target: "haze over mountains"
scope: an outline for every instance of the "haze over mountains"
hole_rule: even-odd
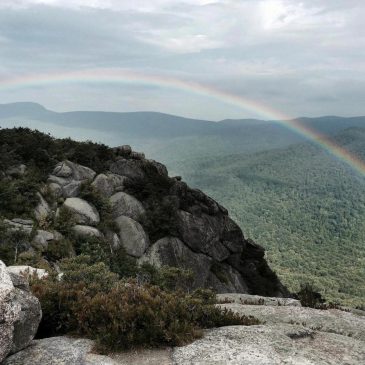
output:
[[[223,154],[246,152],[251,152],[287,146],[294,143],[305,141],[304,137],[275,122],[253,119],[223,120],[219,122],[192,119],[156,112],[130,112],[124,113],[89,111],[79,111],[59,113],[51,111],[36,103],[20,102],[22,103],[0,104],[0,120],[3,127],[7,126],[22,125],[53,133],[58,136],[69,136],[71,127],[73,137],[79,139],[91,139],[111,145],[117,145],[123,141],[143,150],[155,157],[167,162],[166,158],[172,158],[171,151],[179,150],[183,157],[188,157],[191,153],[202,155],[211,154],[211,149],[202,148],[206,145],[213,147],[218,154]],[[299,118],[300,122],[323,134],[333,135],[349,127],[365,127],[365,116],[347,118],[332,116],[326,116],[317,118]]]
[[[365,179],[349,167],[303,137],[275,122],[249,119],[235,120],[225,120],[218,122],[191,119],[155,112],[118,113],[80,111],[76,112],[57,113],[33,103],[0,104],[0,127],[26,126],[50,133],[58,137],[70,137],[82,140],[89,139],[111,145],[131,144],[136,150],[144,151],[148,156],[166,164],[171,174],[181,175],[190,184],[201,189],[226,206],[247,235],[266,247],[268,259],[283,281],[293,290],[297,289],[300,282],[311,281],[331,300],[338,300],[353,305],[363,305],[365,296],[365,254],[364,250],[365,234]],[[341,146],[360,157],[365,158],[365,117],[345,117],[328,116],[316,118],[300,118],[300,122],[323,134],[329,135]]]

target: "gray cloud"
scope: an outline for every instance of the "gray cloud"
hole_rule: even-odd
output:
[[[154,1],[138,0],[131,2],[112,0],[3,0],[0,5],[0,78],[18,77],[22,75],[83,70],[90,68],[122,68],[163,77],[170,77],[197,82],[261,102],[292,116],[304,115],[335,114],[348,115],[365,114],[363,107],[365,95],[365,28],[363,24],[365,13],[365,3],[353,0],[308,0],[304,1],[268,0],[221,1],[195,0],[160,0]],[[206,97],[163,88],[125,85],[76,84],[72,83],[23,88],[0,88],[1,102],[25,100],[36,101],[56,110],[82,109],[127,110],[155,110],[188,116],[213,119],[261,116]]]

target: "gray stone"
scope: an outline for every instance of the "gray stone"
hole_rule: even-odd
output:
[[[255,305],[276,306],[292,306],[301,307],[301,304],[299,300],[288,298],[267,297],[255,295],[235,293],[223,293],[217,295],[218,302],[225,303],[235,303],[247,305]]]
[[[244,305],[236,303],[229,303],[227,304],[219,304],[218,307],[230,309],[238,314],[251,315],[268,324],[295,324],[318,330],[325,332],[335,333],[340,335],[347,336],[360,340],[365,341],[365,317],[357,316],[351,313],[334,309],[326,310],[319,310],[311,308],[295,306],[276,306],[254,305]]]
[[[173,352],[173,363],[178,365],[285,365],[364,365],[365,349],[363,342],[347,337],[329,333],[318,332],[307,328],[285,324],[287,325],[232,326],[219,328],[206,331],[204,337],[189,345],[175,348]]]
[[[83,225],[76,225],[72,227],[73,232],[77,235],[83,237],[95,237],[100,238],[103,236],[101,232],[97,229],[94,227],[87,226]]]
[[[129,145],[124,145],[116,147],[113,150],[119,155],[125,156],[129,156],[131,154],[132,150],[131,146]]]
[[[52,175],[63,178],[68,178],[72,177],[73,180],[91,180],[95,177],[96,173],[91,169],[87,167],[74,163],[70,161],[66,160],[59,163],[56,166],[52,173]]]
[[[38,299],[26,290],[14,287],[11,277],[16,274],[10,275],[4,263],[0,260],[0,363],[9,353],[18,351],[29,345],[37,330],[41,317],[41,309]],[[16,284],[20,283],[20,277],[19,280],[14,280]]]
[[[115,193],[117,191],[122,191],[124,188],[124,184],[127,177],[108,173],[110,174],[99,174],[95,179],[92,184],[93,187],[100,193],[107,197],[109,197]]]
[[[111,164],[110,169],[111,172],[118,175],[125,176],[132,179],[141,179],[145,177],[145,174],[142,168],[141,161],[137,160],[133,160],[121,158],[118,159],[118,160]]]
[[[33,339],[36,333],[42,316],[41,307],[39,302],[37,298],[28,292],[15,288],[13,300],[15,304],[20,306],[21,310],[17,319],[14,323],[13,337],[12,344],[11,353],[14,353],[26,347]]]
[[[18,218],[15,218],[11,220],[5,219],[3,221],[8,227],[10,230],[17,231],[22,231],[27,234],[31,234],[33,227],[34,222],[31,220],[26,220]]]
[[[94,206],[82,199],[78,198],[67,198],[65,201],[63,206],[70,211],[73,215],[76,221],[76,223],[84,225],[97,225],[100,221],[100,217],[98,212]]]
[[[10,351],[12,347],[12,340],[14,327],[14,323],[18,316],[21,309],[19,306],[14,306],[12,302],[12,298],[14,289],[13,283],[4,263],[0,259],[0,364]]]
[[[42,250],[46,250],[49,242],[55,239],[54,233],[42,230],[37,230],[36,233],[35,237],[33,238],[32,243],[33,246],[41,248]]]
[[[102,364],[109,365],[115,364],[111,359],[110,362],[103,362],[95,363],[87,361],[87,355],[91,353],[94,345],[93,341],[86,339],[81,339],[65,337],[52,337],[33,341],[29,347],[7,358],[3,365],[76,365],[80,364],[85,365],[97,364],[102,365]]]
[[[48,189],[55,199],[62,197],[62,188],[58,183],[54,182],[50,182],[48,185]]]
[[[66,184],[62,187],[62,191],[63,197],[67,198],[72,197],[77,197],[80,192],[82,182],[80,181],[72,181]]]
[[[159,240],[150,247],[143,256],[139,259],[139,263],[141,264],[146,262],[154,266],[159,267],[165,265],[187,269],[191,269],[194,274],[194,281],[192,284],[192,288],[204,287],[210,274],[209,269],[212,262],[211,258],[203,254],[193,253],[180,239],[173,237],[166,237]]]
[[[135,257],[141,257],[146,250],[149,245],[149,240],[143,228],[139,223],[132,219],[125,216],[121,216],[115,219],[115,221],[119,230],[119,238],[121,243],[125,249],[128,254]]]
[[[212,287],[218,293],[236,292],[243,293],[247,293],[249,290],[241,274],[236,270],[230,266],[224,263],[216,263],[212,266],[210,275],[207,280],[205,287]],[[215,266],[215,270],[213,269]]]
[[[112,184],[110,182],[107,175],[103,174],[98,174],[92,184],[91,184],[95,189],[95,190],[107,197],[111,196],[113,194],[114,188]]]
[[[36,276],[40,279],[47,277],[48,275],[47,271],[45,269],[35,268],[31,266],[27,265],[13,265],[7,267],[7,271],[16,275],[21,276],[27,279],[28,280],[30,276],[36,275],[34,276]]]
[[[166,166],[161,163],[151,159],[148,159],[147,161],[156,168],[156,169],[160,175],[168,176],[168,171],[166,167]]]
[[[52,173],[48,178],[47,182],[58,195],[59,193],[58,189],[55,184],[61,187],[63,198],[75,197],[79,194],[81,185],[84,182],[88,181],[92,181],[96,174],[93,170],[87,167],[74,163],[70,161],[66,160],[58,163]]]
[[[121,243],[117,233],[111,231],[107,231],[109,232],[106,232],[106,239],[110,246],[112,251],[115,250],[117,250],[121,245]]]
[[[47,216],[51,213],[51,209],[49,206],[49,205],[42,195],[39,193],[37,193],[38,199],[39,197],[39,202],[35,209],[34,210],[34,214],[38,222],[42,220],[43,219],[47,218]]]
[[[30,290],[29,282],[27,278],[24,276],[13,272],[8,270],[8,273],[15,288],[16,288],[29,292]]]
[[[138,221],[144,216],[145,210],[143,206],[137,199],[130,195],[123,192],[119,192],[111,196],[109,200],[112,208],[112,212],[114,219],[121,215],[126,216]]]
[[[179,232],[183,240],[193,251],[207,254],[218,261],[222,261],[229,257],[230,253],[220,240],[220,222],[213,217],[203,213],[200,217],[185,211],[181,210],[178,213],[178,226]]]
[[[72,174],[72,170],[70,166],[66,163],[65,162],[61,162],[57,164],[53,171],[53,175],[64,178],[70,177]]]

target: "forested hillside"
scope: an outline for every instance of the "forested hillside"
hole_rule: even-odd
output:
[[[218,123],[187,119],[159,113],[113,113],[91,112],[56,113],[48,110],[37,104],[19,103],[0,106],[0,126],[26,125],[60,136],[71,136],[77,139],[89,139],[110,145],[131,144],[134,148],[145,151],[147,156],[165,163],[171,175],[180,175],[190,184],[206,192],[228,208],[247,236],[254,239],[267,248],[267,255],[273,266],[290,289],[297,290],[300,282],[312,281],[329,300],[340,300],[346,303],[360,305],[364,302],[365,292],[365,248],[365,181],[348,167],[318,147],[304,141],[302,137],[271,121],[245,120],[226,120]],[[365,127],[365,118],[322,117],[318,118],[300,118],[301,122],[318,131],[332,136],[338,144],[365,159]]]
[[[190,183],[204,190],[227,207],[247,235],[266,247],[268,259],[284,282],[294,291],[298,288],[299,283],[307,281],[314,283],[328,299],[359,305],[365,301],[365,252],[364,248],[365,236],[365,180],[345,165],[318,147],[307,143],[254,154],[239,154],[222,157],[214,156],[205,159],[184,161],[175,166]],[[365,148],[365,129],[353,128],[338,135],[336,139],[351,151],[363,156]]]

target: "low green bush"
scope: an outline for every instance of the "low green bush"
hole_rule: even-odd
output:
[[[96,340],[99,349],[107,351],[124,349],[136,346],[180,345],[191,341],[201,335],[203,328],[228,325],[246,325],[259,324],[258,320],[252,317],[239,316],[228,310],[223,311],[214,306],[215,301],[213,292],[203,290],[199,290],[190,294],[182,291],[166,291],[157,286],[149,284],[141,284],[135,279],[119,280],[117,274],[110,272],[107,266],[102,263],[93,264],[89,256],[79,256],[74,258],[62,260],[59,267],[63,273],[61,280],[57,279],[56,275],[51,275],[46,279],[34,279],[31,286],[33,292],[39,299],[42,305],[43,317],[39,328],[38,337],[45,337],[62,334],[71,334],[83,336]]]
[[[30,243],[30,236],[23,231],[19,230],[11,230],[7,225],[0,223],[0,258],[7,266],[12,265],[16,263],[20,254],[25,251],[29,249]]]

